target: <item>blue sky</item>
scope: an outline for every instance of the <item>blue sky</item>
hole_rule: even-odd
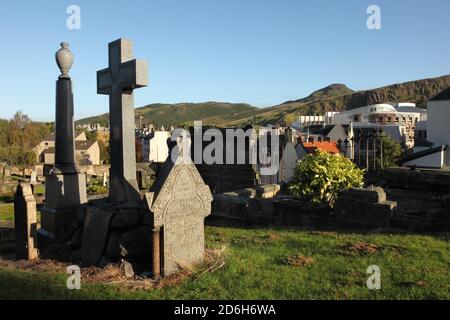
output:
[[[317,89],[333,83],[343,83],[356,90],[372,88],[399,82],[450,74],[450,0],[369,0],[316,0],[312,1],[264,0],[219,0],[79,1],[10,1],[0,3],[0,27],[2,31],[2,44],[0,52],[1,85],[0,118],[10,118],[16,110],[21,110],[36,120],[54,120],[54,84],[59,73],[53,57],[61,41],[68,41],[76,59],[71,72],[74,85],[76,119],[109,111],[107,96],[96,95],[96,71],[107,66],[107,43],[121,37],[133,39],[135,58],[149,60],[150,86],[135,91],[135,107],[158,102],[168,103],[214,101],[243,102],[262,107],[300,98]],[[381,9],[382,30],[370,30],[366,27],[367,7],[376,3]],[[67,7],[74,4],[81,8],[81,30],[66,29]]]

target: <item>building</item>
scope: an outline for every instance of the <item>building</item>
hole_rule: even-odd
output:
[[[149,162],[164,163],[169,155],[169,150],[167,142],[171,138],[171,134],[169,131],[161,130],[157,131],[145,129],[136,131],[136,139],[140,141],[142,149],[142,153],[144,162]]]
[[[421,168],[442,169],[446,162],[446,157],[447,147],[442,145],[441,146],[429,148],[403,157],[400,161],[400,165],[403,167],[416,167]]]
[[[84,132],[77,132],[75,138],[75,155],[78,165],[100,165],[100,150],[99,145],[97,141],[88,141]],[[33,150],[36,154],[37,160],[40,164],[41,163],[49,165],[53,165],[55,160],[55,135],[49,135],[38,144]]]
[[[443,145],[450,146],[450,87],[449,87],[431,99],[428,103],[427,108],[428,112],[427,127],[427,140],[433,143],[437,146]]]
[[[396,124],[400,126],[410,126],[414,127],[415,123],[419,121],[425,121],[427,118],[427,111],[416,107],[414,103],[399,103],[395,104],[387,103],[378,104],[357,108],[334,114],[332,123],[337,124],[362,123],[391,124]]]

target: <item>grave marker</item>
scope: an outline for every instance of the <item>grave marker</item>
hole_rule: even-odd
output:
[[[38,258],[37,241],[36,242],[37,230],[37,225],[36,202],[30,184],[20,183],[17,188],[14,199],[14,210],[15,232],[15,249],[16,259],[34,260]]]

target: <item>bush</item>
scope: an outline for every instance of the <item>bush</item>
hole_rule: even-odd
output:
[[[364,179],[364,170],[359,169],[352,161],[341,155],[337,155],[331,154],[318,150],[316,154],[308,154],[301,160],[295,169],[294,176],[291,181],[288,188],[292,195],[299,198],[307,198],[315,203],[327,203],[332,204],[335,200],[339,192],[354,187],[362,187]]]
[[[104,186],[103,185],[102,181],[98,180],[91,180],[89,184],[87,186],[87,193],[91,195],[105,194],[108,193],[108,188]]]

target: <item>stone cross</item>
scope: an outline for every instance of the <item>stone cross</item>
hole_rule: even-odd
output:
[[[30,184],[20,183],[17,188],[14,199],[14,209],[15,231],[15,251],[17,259],[33,260],[38,258],[37,241],[37,223],[36,202]]]
[[[110,139],[110,152],[111,164],[109,196],[112,200],[119,202],[136,201],[139,197],[139,193],[136,178],[135,137],[135,127],[133,90],[137,88],[148,86],[148,80],[147,63],[144,61],[132,59],[132,42],[124,39],[119,39],[109,44],[109,68],[97,71],[97,93],[102,94],[109,95]]]

